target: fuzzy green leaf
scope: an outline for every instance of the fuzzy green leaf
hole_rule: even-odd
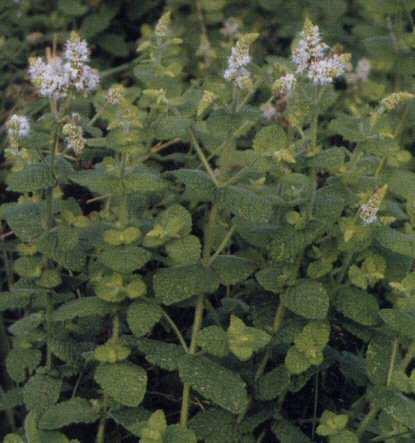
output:
[[[178,266],[159,270],[154,276],[153,282],[155,294],[164,304],[169,305],[185,300],[197,294],[211,293],[215,291],[219,284],[218,278],[214,272],[200,265],[188,265],[184,266]]]
[[[121,246],[119,247],[108,247],[100,254],[99,258],[102,263],[113,271],[121,273],[130,273],[143,267],[151,258],[151,253],[143,248],[132,246]]]
[[[170,371],[177,370],[180,358],[184,355],[184,351],[182,347],[171,343],[166,343],[157,340],[143,339],[138,339],[138,345],[139,351],[143,352],[147,361],[163,369]]]
[[[147,374],[141,367],[127,363],[119,363],[115,364],[102,364],[97,367],[95,374],[95,380],[104,391],[108,395],[118,402],[126,406],[137,407],[142,401],[146,392],[147,380]]]
[[[338,291],[336,298],[336,308],[347,317],[363,325],[368,326],[376,325],[379,321],[379,308],[378,303],[375,297],[365,291],[355,288],[347,287],[349,288],[344,288]]]
[[[129,306],[127,313],[127,319],[128,325],[135,336],[140,337],[146,334],[151,331],[155,324],[157,324],[163,315],[163,311],[158,305],[153,302],[144,300],[137,300]]]
[[[110,312],[111,312],[112,308],[111,304],[106,302],[102,300],[97,297],[86,297],[74,300],[73,300],[59,307],[53,314],[53,321],[64,321],[71,320],[75,318],[79,318],[93,316],[104,316]]]
[[[179,364],[179,373],[180,377],[184,383],[189,383],[194,390],[221,407],[235,414],[242,412],[247,405],[248,399],[246,391],[246,384],[241,380],[240,376],[204,357],[198,357],[190,355],[185,355],[181,360]]]
[[[62,381],[53,377],[41,374],[36,374],[31,377],[24,387],[24,393],[23,391],[24,401],[27,409],[31,410],[40,414],[47,410],[51,406],[57,402],[60,394]]]
[[[234,285],[243,281],[247,279],[254,271],[256,267],[254,262],[245,258],[235,256],[227,255],[221,255],[216,258],[212,265],[212,267],[217,273],[219,277],[220,281],[223,285]]]
[[[281,295],[281,301],[286,307],[295,313],[309,319],[322,319],[326,318],[329,306],[329,297],[323,285],[314,281],[303,280],[298,284]]]
[[[23,193],[28,192],[33,192],[48,188],[54,184],[54,180],[49,167],[43,163],[38,164],[33,164],[20,171],[12,173],[7,179],[8,187],[10,191]]]
[[[98,410],[93,408],[90,402],[82,398],[75,397],[52,406],[43,414],[39,422],[39,428],[47,430],[54,430],[75,423],[91,423],[95,421],[99,418]]]

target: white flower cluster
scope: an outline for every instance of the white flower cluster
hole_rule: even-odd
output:
[[[84,149],[86,141],[83,135],[83,129],[80,123],[80,118],[79,114],[73,113],[72,116],[72,120],[64,125],[62,129],[62,132],[65,137],[65,143],[67,148],[73,151],[77,155],[81,154]]]
[[[37,88],[41,96],[57,99],[65,97],[71,88],[80,93],[86,93],[94,91],[98,86],[100,81],[98,72],[88,65],[89,59],[89,50],[86,41],[80,39],[78,34],[72,33],[69,40],[65,44],[63,57],[54,56],[46,61],[41,58],[34,58],[30,60],[30,66],[28,72],[32,82]]]
[[[251,80],[251,73],[245,67],[251,63],[251,58],[249,54],[249,49],[250,45],[257,38],[257,34],[246,34],[239,39],[235,47],[232,48],[231,55],[228,60],[228,66],[224,73],[225,80],[235,82],[233,83],[241,89],[248,89],[252,83]]]
[[[382,202],[386,194],[387,190],[387,185],[385,185],[380,188],[375,191],[375,192],[369,199],[366,203],[360,206],[359,211],[359,215],[364,224],[371,224],[377,221],[377,214],[380,208]]]
[[[11,140],[15,140],[27,137],[30,132],[30,123],[27,117],[21,115],[13,114],[7,122],[6,125],[8,136]]]
[[[295,87],[297,79],[296,78],[294,74],[290,73],[289,73],[275,81],[272,87],[273,93],[276,95],[282,94],[287,96],[291,94]]]
[[[306,20],[303,30],[300,35],[300,40],[297,45],[293,50],[292,59],[297,67],[297,73],[305,75],[317,85],[324,85],[332,83],[335,78],[341,76],[346,72],[349,62],[349,56],[346,54],[333,54],[330,50],[329,46],[323,42],[320,34],[319,27],[312,24],[310,20]]]

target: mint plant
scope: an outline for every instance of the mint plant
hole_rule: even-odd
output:
[[[40,106],[29,118],[20,107],[7,120],[6,185],[13,198],[1,205],[4,287],[0,300],[0,310],[4,315],[1,343],[7,374],[0,398],[0,405],[5,414],[5,442],[140,441],[144,443],[181,442],[326,442],[409,441],[414,435],[413,262],[415,258],[414,209],[415,178],[406,121],[413,113],[413,88],[400,89],[409,79],[400,73],[395,90],[377,85],[362,99],[371,79],[372,61],[362,56],[353,68],[351,54],[324,42],[324,32],[307,17],[287,57],[258,55],[255,50],[264,46],[259,32],[242,31],[239,19],[227,19],[220,30],[220,43],[211,42],[207,22],[226,6],[209,9],[207,2],[198,2],[196,17],[203,31],[199,48],[189,43],[182,11],[167,10],[152,28],[145,26],[138,42],[132,80],[114,83],[96,69],[86,40],[77,32],[70,33],[63,45],[56,44],[42,57],[29,60],[28,75]],[[375,14],[368,1],[364,14]]]

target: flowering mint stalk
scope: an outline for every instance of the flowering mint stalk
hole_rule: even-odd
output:
[[[375,191],[375,193],[369,198],[368,202],[362,205],[359,210],[359,215],[364,224],[371,224],[377,221],[377,214],[379,210],[381,204],[386,194],[388,186],[384,185]]]
[[[13,114],[7,122],[6,124],[7,132],[10,142],[15,147],[18,143],[19,139],[25,138],[29,135],[30,131],[30,123],[27,117],[21,115]]]
[[[334,79],[344,74],[347,70],[350,60],[350,54],[338,54],[331,51],[329,46],[323,42],[320,34],[319,27],[315,25],[308,19],[305,22],[303,30],[300,34],[300,39],[292,54],[292,60],[297,67],[297,74],[306,75],[315,85],[326,85],[332,83]]]
[[[78,34],[73,32],[65,44],[63,56],[52,56],[46,61],[40,57],[29,59],[30,66],[28,71],[29,77],[41,96],[52,98],[56,100],[63,98],[72,90],[81,93],[87,94],[97,89],[100,79],[97,71],[88,65],[90,54],[87,44],[84,40],[81,40]]]
[[[246,67],[250,64],[251,58],[249,53],[250,45],[258,38],[258,34],[254,33],[246,34],[241,37],[231,51],[231,55],[228,60],[228,66],[224,73],[225,80],[233,82],[239,89],[252,89],[252,84],[251,74]]]

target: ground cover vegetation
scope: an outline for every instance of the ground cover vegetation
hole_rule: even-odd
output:
[[[411,0],[222,0],[120,1],[94,0],[22,1],[0,0],[1,161],[0,374],[0,436],[5,443],[131,442],[154,443],[308,443],[411,442],[415,437],[415,172],[413,124],[415,120],[415,1]]]

